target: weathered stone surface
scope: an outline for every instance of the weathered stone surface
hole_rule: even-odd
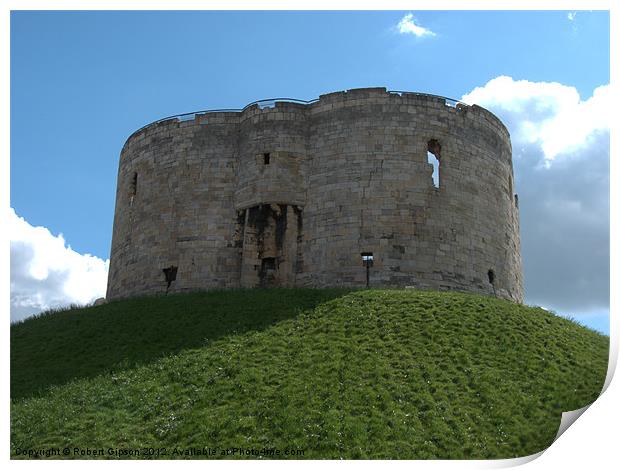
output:
[[[505,127],[494,115],[479,106],[450,106],[441,98],[411,93],[393,94],[380,87],[331,93],[308,105],[280,101],[270,108],[251,106],[240,112],[212,112],[181,121],[175,118],[152,124],[131,135],[121,151],[107,298],[214,288],[273,286],[364,286],[367,272],[362,264],[361,252],[373,252],[374,262],[370,272],[370,285],[451,289],[480,292],[521,302],[523,298],[518,207],[515,202],[510,137]],[[437,189],[432,182],[432,165],[427,162],[428,149],[439,158],[440,185]],[[177,267],[176,278],[168,283],[163,269]]]

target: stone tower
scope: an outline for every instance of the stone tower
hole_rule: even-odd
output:
[[[157,120],[130,135],[120,156],[107,299],[150,294],[216,288],[287,286],[365,286],[367,273],[362,257],[373,260],[367,272],[370,286],[407,286],[480,292],[519,302],[524,298],[520,249],[518,199],[514,193],[510,136],[502,122],[487,110],[431,95],[388,91],[383,88],[367,88],[330,93],[308,102],[287,99],[256,102],[240,110],[206,111]]]

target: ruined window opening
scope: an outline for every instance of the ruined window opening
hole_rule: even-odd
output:
[[[441,145],[438,140],[434,139],[430,139],[427,144],[427,160],[429,164],[432,164],[433,168],[432,178],[433,184],[435,188],[440,188],[440,167],[441,149]]]
[[[519,205],[519,199],[518,194],[514,194],[515,207],[516,206],[518,209]]]
[[[270,164],[270,153],[264,153],[263,156],[263,160],[265,165],[266,165]]]
[[[493,270],[489,270],[487,274],[488,274],[488,279],[490,284],[494,285],[495,278],[495,274]]]
[[[167,293],[172,283],[172,282],[176,280],[176,278],[178,267],[173,265],[170,266],[170,267],[162,269],[165,276],[165,280],[167,284],[166,293]]]
[[[138,176],[137,172],[134,172],[131,183],[130,188],[130,196],[135,196],[137,192],[137,180]]]

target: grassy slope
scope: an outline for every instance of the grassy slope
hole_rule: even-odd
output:
[[[562,411],[580,408],[595,400],[602,386],[607,368],[608,338],[548,312],[492,298],[466,294],[393,290],[346,291],[335,290],[265,290],[220,292],[128,300],[83,310],[57,313],[11,327],[12,449],[51,447],[179,447],[268,447],[305,449],[304,458],[502,458],[528,455],[549,446],[557,431]]]

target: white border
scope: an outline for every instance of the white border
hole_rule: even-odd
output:
[[[0,136],[3,148],[0,158],[0,201],[3,206],[3,217],[8,217],[9,196],[10,114],[10,10],[90,10],[95,9],[138,10],[183,9],[198,10],[398,10],[406,11],[431,10],[610,10],[611,34],[611,82],[615,104],[617,100],[616,86],[617,46],[619,41],[614,2],[601,0],[577,1],[528,0],[499,2],[491,0],[464,3],[456,0],[393,1],[373,2],[332,1],[320,0],[291,5],[281,1],[251,1],[237,2],[233,5],[221,2],[189,0],[163,1],[114,0],[85,3],[80,1],[11,1],[6,1],[1,23],[2,38],[0,52],[4,70],[1,98],[4,120]],[[606,391],[579,419],[579,424],[571,427],[551,446],[541,454],[524,458],[499,461],[415,461],[391,462],[390,465],[405,467],[460,468],[498,468],[526,463],[533,468],[547,468],[551,465],[570,469],[593,465],[598,468],[606,468],[615,460],[616,434],[618,427],[620,386],[612,380],[618,357],[618,335],[620,324],[616,310],[618,296],[612,287],[610,323],[611,338],[610,365],[606,382]],[[6,446],[4,460],[9,459],[9,384],[8,380],[9,360],[9,273],[7,268],[0,271],[0,298],[7,311],[5,326],[1,332],[5,366],[2,391],[3,413],[2,441]],[[619,166],[614,157],[619,155],[616,137],[616,124],[612,123],[611,136],[611,241],[619,239],[617,207],[618,189],[613,183],[617,180]],[[122,467],[178,465],[205,466],[203,461],[177,462],[115,461],[114,465]],[[618,253],[613,241],[611,247],[611,285],[618,285]],[[9,266],[9,246],[7,233],[0,231],[2,243],[2,260]],[[84,461],[48,461],[45,465],[61,468],[85,465]],[[291,462],[265,462],[251,461],[251,465],[267,465],[271,467],[289,467]],[[237,462],[222,462],[208,461],[208,465],[227,466],[247,465],[249,461]],[[347,461],[342,465],[370,466],[381,465],[380,461],[361,462]],[[32,462],[8,461],[10,465],[23,466],[37,465]],[[306,467],[317,465],[312,461],[297,461],[295,466]],[[89,462],[88,466],[108,465],[109,461]],[[331,461],[322,465],[334,465]]]

